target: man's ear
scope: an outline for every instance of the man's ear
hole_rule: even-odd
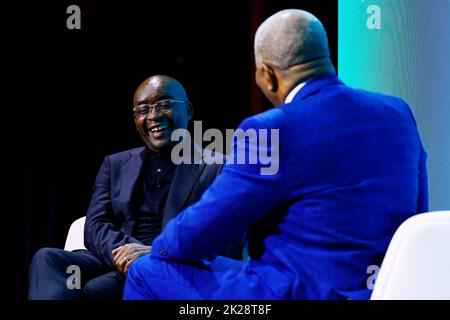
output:
[[[279,86],[277,77],[274,68],[269,64],[264,61],[263,63],[262,61],[262,77],[264,82],[266,86],[269,90],[270,91],[274,93],[278,91]]]

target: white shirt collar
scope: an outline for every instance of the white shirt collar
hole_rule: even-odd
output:
[[[298,92],[305,86],[307,82],[306,81],[299,84],[292,89],[287,96],[284,101],[285,104],[292,102],[293,99]]]

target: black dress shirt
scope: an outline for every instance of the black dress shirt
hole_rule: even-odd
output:
[[[170,154],[162,153],[157,153],[148,149],[145,161],[134,199],[134,212],[136,220],[132,236],[146,245],[151,245],[154,239],[160,234],[162,225],[163,214],[166,203],[167,196],[172,183],[176,167],[171,160]]]

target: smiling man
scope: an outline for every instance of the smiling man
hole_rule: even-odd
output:
[[[138,87],[133,100],[133,109],[135,125],[146,146],[110,155],[105,158],[97,177],[91,202],[87,214],[85,228],[85,245],[87,249],[71,252],[53,248],[43,248],[36,253],[30,267],[30,276],[29,299],[121,299],[126,274],[130,265],[139,257],[150,252],[152,243],[170,219],[183,209],[197,201],[219,172],[221,165],[191,164],[174,165],[169,155],[174,144],[171,140],[171,133],[177,129],[185,129],[192,116],[192,108],[182,85],[172,77],[157,75],[146,80]],[[67,285],[67,267],[75,265],[81,268],[81,289],[70,289]],[[239,246],[233,245],[224,250],[223,255],[240,256]]]
[[[192,106],[188,100],[184,89],[178,81],[172,78],[164,76],[154,76],[143,82],[138,88],[135,94],[134,99],[135,124],[139,133],[149,149],[159,152],[159,151],[166,152],[173,144],[171,137],[172,132],[176,129],[186,129],[188,122],[192,116]]]

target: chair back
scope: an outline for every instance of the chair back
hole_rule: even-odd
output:
[[[381,267],[376,278],[371,300],[446,299],[450,299],[450,211],[436,211],[416,215],[405,221],[396,231],[390,243]]]

